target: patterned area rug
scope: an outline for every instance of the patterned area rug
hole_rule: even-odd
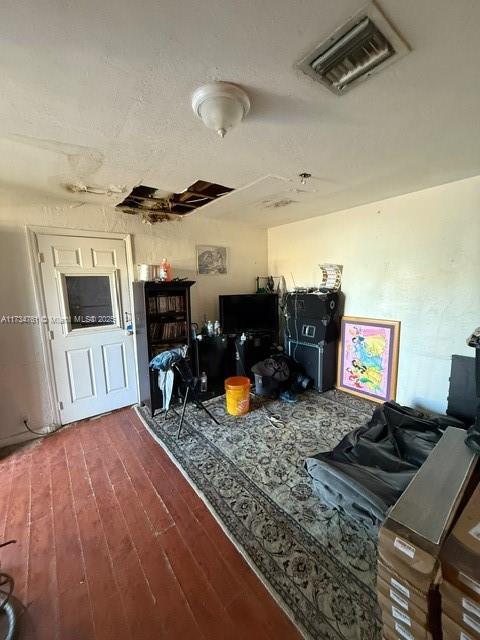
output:
[[[177,441],[176,435],[178,418],[151,418],[146,408],[139,411],[151,430],[175,459],[198,490],[203,493],[226,529],[306,635],[316,639],[339,640],[377,640],[380,636],[380,624],[375,591],[376,559],[376,535],[338,510],[328,508],[313,494],[310,479],[303,466],[305,458],[323,450],[331,449],[344,435],[370,418],[372,413],[372,404],[334,390],[323,394],[309,392],[300,396],[298,404],[292,405],[277,401],[255,401],[249,415],[235,418],[226,414],[224,397],[215,398],[207,404],[221,424],[216,426],[204,412],[189,405],[182,435]]]

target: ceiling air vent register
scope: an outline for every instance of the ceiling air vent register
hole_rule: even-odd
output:
[[[367,78],[406,55],[410,50],[407,44],[393,28],[375,4],[370,3],[351,18],[348,22],[338,29],[298,63],[299,68],[315,80],[323,84],[336,94],[340,95]]]

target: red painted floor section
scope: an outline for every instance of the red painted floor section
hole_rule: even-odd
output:
[[[301,636],[251,570],[182,475],[147,432],[133,410],[125,409],[95,420],[77,423],[42,441],[36,441],[0,460],[0,540],[15,538],[18,543],[0,550],[1,568],[15,578],[15,595],[27,607],[21,618],[20,639],[77,640],[241,639],[296,640]]]

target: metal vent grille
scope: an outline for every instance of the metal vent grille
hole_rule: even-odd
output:
[[[371,3],[352,18],[298,63],[299,68],[311,77],[325,85],[336,94],[342,94],[359,82],[364,80],[381,69],[402,57],[409,52],[409,48],[375,5]]]

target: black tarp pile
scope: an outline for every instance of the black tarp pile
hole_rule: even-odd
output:
[[[420,412],[393,402],[388,402],[376,409],[367,425],[358,428],[350,433],[331,451],[320,453],[306,460],[305,466],[312,479],[315,491],[323,501],[331,506],[342,508],[354,518],[376,527],[383,521],[390,507],[396,502],[440,438],[447,426],[466,426],[454,418],[443,416],[431,418]]]

